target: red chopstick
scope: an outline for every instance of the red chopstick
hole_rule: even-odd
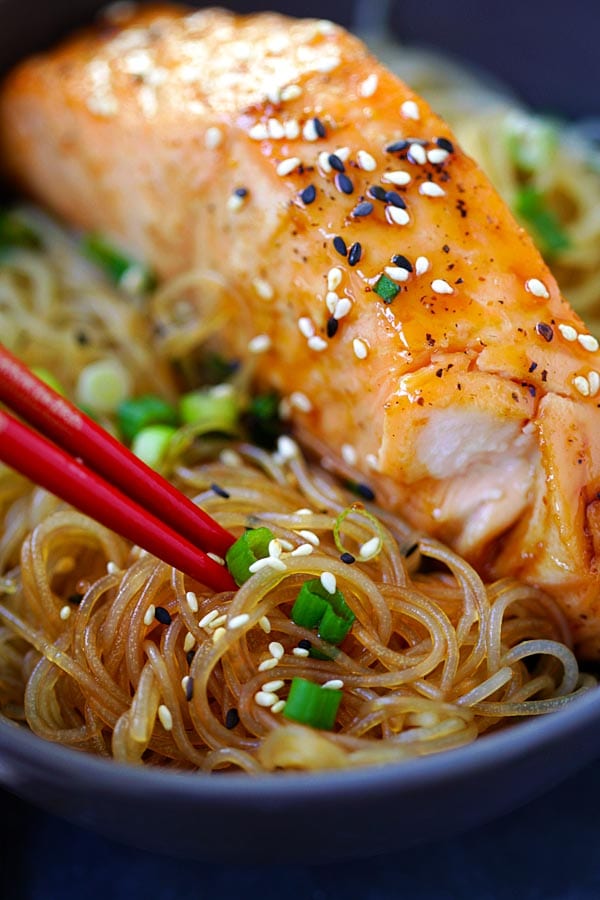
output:
[[[223,557],[235,538],[191,501],[74,406],[38,379],[0,344],[0,401],[41,432],[37,435],[7,413],[0,413],[0,459],[98,521],[189,575],[217,590],[235,590],[235,583],[226,569],[207,556],[208,551]]]

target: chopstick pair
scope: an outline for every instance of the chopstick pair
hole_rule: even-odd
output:
[[[0,402],[38,430],[34,431],[5,411],[0,410],[0,460],[97,521],[198,581],[218,591],[235,589],[236,585],[227,569],[209,557],[208,551],[223,557],[235,538],[201,509],[72,404],[41,381],[0,344]]]

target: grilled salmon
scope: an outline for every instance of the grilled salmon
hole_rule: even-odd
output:
[[[253,361],[258,382],[281,392],[297,431],[376,484],[381,501],[400,510],[415,526],[449,543],[491,578],[509,574],[541,586],[558,598],[568,616],[581,655],[600,658],[600,355],[597,342],[567,303],[535,247],[472,159],[464,155],[446,124],[423,101],[370,55],[361,42],[331,22],[294,20],[272,14],[238,17],[224,11],[157,7],[128,11],[121,10],[50,52],[24,62],[7,79],[0,98],[0,155],[4,169],[26,192],[76,227],[100,231],[168,278],[194,268],[209,274],[220,287],[210,300],[222,319],[219,341],[228,352]],[[207,314],[200,296],[194,315]]]

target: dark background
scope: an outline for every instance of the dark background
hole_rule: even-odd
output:
[[[75,900],[113,897],[152,900],[186,900],[194,898],[284,900],[391,900],[397,898],[500,900],[586,900],[600,896],[600,766],[596,764],[523,809],[467,835],[419,848],[398,848],[398,853],[373,860],[317,867],[296,866],[236,867],[234,847],[231,866],[176,861],[126,848],[41,813],[9,795],[0,793],[0,900]],[[490,2],[470,0],[400,0],[367,0],[362,8],[361,22],[367,26],[387,18],[388,26],[401,41],[436,47],[490,70],[513,87],[519,96],[536,108],[571,117],[600,116],[600,4],[587,0],[564,3],[517,0]],[[80,0],[44,0],[34,3],[0,0],[0,59],[10,63],[29,50],[44,46],[71,24],[85,21],[102,4]],[[251,0],[224,4],[245,11],[274,8],[294,14],[332,18],[348,26],[358,21],[352,4],[341,0]]]

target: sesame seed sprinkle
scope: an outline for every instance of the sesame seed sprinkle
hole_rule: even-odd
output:
[[[327,285],[329,291],[335,291],[342,281],[343,276],[343,272],[341,268],[337,266],[331,268],[328,272],[327,277]]]
[[[214,609],[206,614],[198,623],[198,627],[202,628],[206,628],[213,623],[215,619],[219,616],[218,610]]]
[[[271,712],[275,714],[282,712],[285,707],[286,703],[285,699],[279,699],[271,708]]]
[[[293,550],[290,555],[296,557],[301,557],[311,555],[313,551],[313,547],[312,544],[307,542],[300,545]]]
[[[209,551],[206,554],[207,556],[219,565],[225,565],[225,560],[221,557],[220,556]]]
[[[170,625],[172,620],[171,615],[165,607],[159,606],[155,606],[155,619],[160,623],[166,625]]]
[[[342,173],[346,170],[343,162],[337,154],[331,153],[328,157],[328,162],[331,168],[332,169],[340,173]]]
[[[243,206],[246,200],[246,194],[240,194],[236,189],[230,196],[227,201],[227,208],[234,212],[239,211]]]
[[[445,190],[439,185],[433,182],[426,181],[422,183],[419,188],[419,194],[430,197],[440,197],[445,196]]]
[[[448,282],[443,279],[434,279],[431,283],[431,287],[434,292],[440,294],[454,294],[454,289]]]
[[[272,692],[274,693],[278,691],[284,686],[285,682],[281,679],[277,679],[266,683],[262,685],[262,690],[266,692]]]
[[[406,269],[410,274],[413,270],[413,267],[407,257],[401,254],[397,254],[392,257],[392,261],[395,266]]]
[[[258,669],[259,672],[267,671],[277,666],[279,660],[273,657],[270,657],[259,664]]]
[[[348,262],[351,267],[357,265],[361,258],[362,254],[362,245],[358,242],[354,242],[351,246],[348,252]]]
[[[536,278],[530,278],[525,283],[526,290],[535,296],[541,298],[548,299],[550,295],[546,287],[542,281]]]
[[[292,652],[295,657],[305,658],[309,656],[309,650],[301,647],[295,647]]]
[[[329,160],[330,154],[326,151],[322,151],[318,154],[317,161],[318,165],[321,170],[324,174],[329,174],[332,170]]]
[[[300,391],[294,391],[290,396],[289,401],[292,407],[302,412],[307,413],[311,412],[313,408],[312,402],[310,400],[307,395]]]
[[[277,445],[277,450],[283,462],[288,461],[297,457],[299,452],[298,446],[294,440],[287,435],[282,435],[278,438]]]
[[[343,563],[348,565],[353,564],[356,560],[353,555],[346,551],[340,555],[340,559]]]
[[[430,267],[430,263],[427,257],[423,256],[419,256],[416,260],[415,265],[415,271],[416,275],[420,275],[424,274],[428,271]]]
[[[334,151],[334,155],[343,162],[346,162],[350,155],[350,148],[346,146],[342,146],[344,147],[339,147]]]
[[[220,626],[214,631],[212,640],[215,645],[218,641],[226,634],[226,629]]]
[[[409,272],[406,268],[402,267],[395,267],[389,266],[384,269],[385,273],[388,277],[397,282],[403,282],[409,279]]]
[[[352,194],[354,190],[354,186],[352,180],[346,175],[342,173],[337,173],[335,177],[335,186],[340,192],[348,195]]]
[[[260,278],[255,278],[252,283],[253,288],[255,292],[261,299],[270,300],[274,298],[274,290],[270,283],[264,279]]]
[[[285,563],[277,557],[271,556],[265,557],[257,560],[248,567],[250,573],[254,574],[266,568],[273,569],[277,571],[285,571],[286,567]]]
[[[351,215],[354,217],[365,217],[371,214],[374,208],[373,204],[369,201],[362,201],[353,209]]]
[[[185,637],[184,642],[183,648],[185,653],[189,653],[195,645],[196,641],[195,637],[192,632],[187,632]]]
[[[564,339],[570,342],[576,341],[578,337],[578,334],[576,330],[573,326],[565,324],[559,324],[558,329]]]
[[[152,603],[147,609],[143,619],[143,623],[147,626],[151,626],[155,618],[155,607]]]
[[[346,257],[348,253],[345,241],[339,236],[335,236],[333,239],[333,245],[335,250],[342,256]]]
[[[343,680],[339,679],[330,679],[321,686],[325,689],[332,690],[339,690],[343,688],[344,684]]]
[[[269,542],[268,547],[268,555],[272,557],[280,557],[282,553],[282,548],[281,543],[276,537]]]
[[[220,129],[215,126],[210,126],[205,133],[205,147],[210,150],[215,149],[221,145],[223,139],[223,135]]]
[[[248,352],[255,354],[259,354],[268,351],[271,346],[271,340],[269,336],[265,334],[261,334],[252,338],[248,343]]]
[[[577,391],[583,396],[589,396],[590,392],[590,384],[585,376],[576,376],[573,380],[573,384]]]
[[[341,454],[343,459],[347,464],[352,466],[357,464],[357,454],[356,450],[353,445],[345,443],[341,447]]]
[[[242,458],[238,452],[230,448],[224,448],[219,455],[219,459],[222,464],[228,467],[235,468],[243,464]]]
[[[593,335],[589,334],[579,334],[577,339],[580,345],[586,350],[590,352],[596,352],[599,348],[599,344],[597,339]]]
[[[198,610],[198,604],[197,595],[192,591],[187,591],[186,594],[186,601],[189,608],[195,614]]]
[[[339,324],[338,320],[333,316],[328,319],[326,327],[327,336],[330,340],[335,336],[338,330]]]
[[[275,704],[279,699],[276,693],[263,691],[261,690],[254,695],[254,699],[257,705],[264,708],[269,708]]]
[[[327,308],[331,314],[333,313],[340,299],[338,294],[334,291],[328,291],[325,300]]]
[[[240,720],[238,711],[234,708],[232,708],[227,711],[224,724],[227,729],[231,730],[238,725]]]
[[[313,532],[309,530],[298,530],[296,533],[307,541],[315,546],[319,546],[320,540],[318,536]]]
[[[418,143],[414,142],[409,145],[407,156],[408,161],[415,164],[424,165],[427,161],[427,155],[423,146]]]
[[[267,122],[267,128],[268,136],[275,140],[282,140],[285,136],[285,130],[282,123],[276,118],[269,118]]]
[[[317,352],[323,352],[327,347],[327,342],[319,336],[316,335],[309,338],[307,343],[309,348]]]
[[[316,189],[314,185],[308,185],[300,194],[300,198],[305,205],[309,205],[315,201],[316,197]]]
[[[290,157],[281,161],[278,165],[276,169],[277,174],[281,177],[284,177],[290,174],[301,165],[301,160],[297,157]]]
[[[393,171],[382,174],[381,181],[385,183],[390,183],[399,186],[405,186],[412,180],[412,176],[407,172],[400,170]]]
[[[160,704],[158,708],[158,717],[163,727],[166,731],[171,731],[173,727],[173,720],[172,715],[168,707],[164,704]]]
[[[417,121],[420,119],[420,113],[419,108],[416,102],[412,100],[408,100],[403,102],[400,108],[402,115],[406,118],[411,119]]]
[[[352,303],[349,298],[343,297],[337,302],[333,311],[333,315],[336,320],[340,320],[349,314],[352,308]]]
[[[427,158],[430,163],[437,165],[442,163],[449,157],[449,152],[445,148],[437,147],[432,149],[427,152]]]
[[[551,342],[554,336],[554,332],[552,326],[544,322],[538,322],[535,327],[536,332],[547,342]]]
[[[61,620],[66,621],[71,615],[72,610],[68,605],[64,605],[60,610],[59,615]]]
[[[370,185],[367,191],[367,195],[377,200],[385,202],[387,194],[387,191],[379,185]]]
[[[300,133],[300,127],[298,121],[294,119],[291,119],[284,122],[284,132],[286,140],[295,140],[299,137]]]
[[[248,622],[250,618],[247,613],[242,613],[230,619],[227,625],[228,629],[235,629],[243,627]]]
[[[312,321],[309,317],[301,317],[298,321],[298,327],[302,335],[308,339],[312,337],[315,333],[315,329],[314,325]]]
[[[278,660],[282,658],[285,652],[283,645],[280,642],[274,641],[268,644],[269,654]]]
[[[597,371],[593,370],[588,373],[588,381],[590,388],[590,396],[595,396],[600,389],[600,375]]]
[[[326,571],[320,575],[320,581],[324,589],[331,595],[335,594],[337,585],[335,576],[332,572]]]
[[[363,360],[367,357],[368,353],[368,349],[367,345],[364,340],[356,337],[353,341],[353,352],[357,358]]]
[[[406,204],[404,200],[397,192],[393,191],[386,191],[384,197],[385,201],[395,207],[402,209],[406,209]]]
[[[359,557],[362,561],[364,561],[371,559],[378,554],[381,549],[382,544],[381,539],[378,535],[376,535],[364,543],[360,546]]]
[[[372,155],[366,151],[361,149],[357,153],[357,160],[359,167],[365,171],[371,172],[375,170],[377,166],[376,161]]]
[[[405,225],[411,220],[406,210],[393,206],[388,206],[385,211],[386,219],[390,224]]]
[[[269,634],[271,631],[271,625],[270,621],[267,616],[262,616],[259,620],[259,626],[264,633]]]
[[[359,93],[364,99],[373,96],[378,86],[378,77],[375,73],[371,73],[359,86]]]
[[[251,127],[248,133],[249,137],[253,140],[261,141],[266,140],[269,136],[269,132],[266,125],[263,123],[257,123]]]

